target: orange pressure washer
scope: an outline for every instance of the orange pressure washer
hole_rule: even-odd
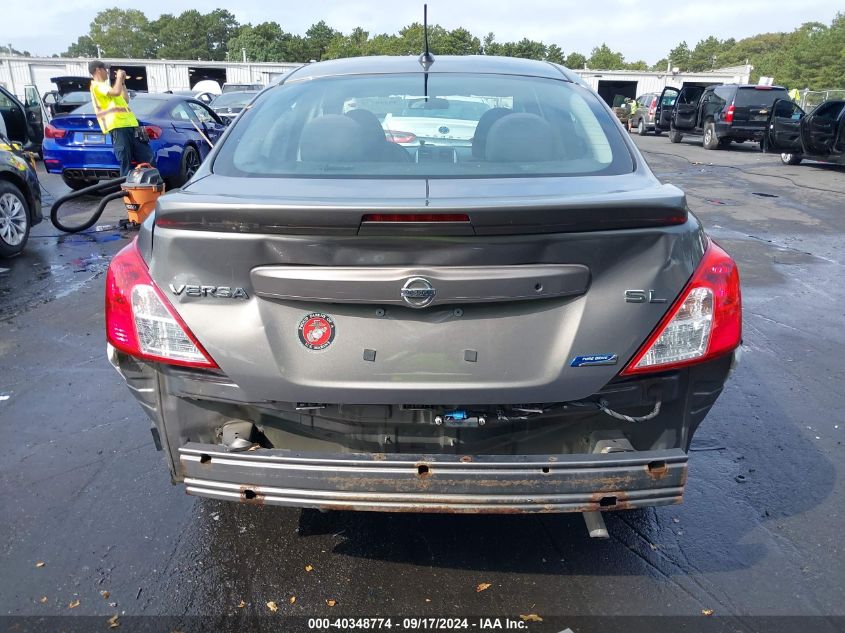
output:
[[[153,212],[157,199],[165,192],[165,185],[158,170],[146,162],[138,165],[126,176],[93,185],[66,195],[56,200],[51,209],[51,221],[60,230],[70,233],[82,231],[94,225],[99,219],[108,203],[118,198],[123,197],[128,217],[119,221],[120,228],[137,228]],[[83,224],[72,226],[65,224],[59,220],[58,209],[66,202],[82,195],[98,193],[117,186],[121,189],[110,193],[103,198],[94,214]]]

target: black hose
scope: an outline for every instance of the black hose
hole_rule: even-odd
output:
[[[72,192],[56,200],[52,206],[50,215],[51,221],[55,227],[64,232],[71,233],[82,231],[94,225],[99,219],[108,203],[113,200],[123,196],[122,190],[109,194],[103,198],[94,214],[83,224],[76,226],[68,226],[59,221],[58,214],[59,208],[66,202],[81,196],[89,194],[99,193],[119,185],[126,181],[125,177],[118,178],[95,184],[77,191]]]

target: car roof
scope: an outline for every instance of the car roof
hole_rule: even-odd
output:
[[[464,73],[521,75],[572,81],[571,71],[561,66],[547,62],[518,58],[494,56],[443,56],[434,56],[434,61],[429,69],[429,73]],[[280,83],[296,82],[324,77],[372,74],[417,73],[424,72],[418,56],[369,56],[365,57],[349,58],[307,64],[294,70],[281,79]]]

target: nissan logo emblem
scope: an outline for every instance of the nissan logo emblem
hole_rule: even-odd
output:
[[[417,277],[413,277],[406,281],[401,290],[401,295],[404,301],[410,306],[414,308],[422,308],[426,307],[432,303],[436,295],[436,291],[432,284],[426,279]]]

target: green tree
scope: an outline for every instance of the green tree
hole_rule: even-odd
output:
[[[309,59],[320,61],[333,39],[342,34],[327,25],[322,19],[319,23],[314,24],[306,31],[304,40],[305,52]]]
[[[644,60],[638,60],[634,62],[629,62],[625,64],[624,68],[628,70],[643,71],[649,71],[649,65]]]
[[[619,70],[625,68],[625,64],[624,57],[621,53],[612,51],[605,42],[599,47],[594,48],[588,61],[587,61],[589,68],[605,70]]]
[[[547,47],[545,60],[550,62],[558,64],[564,64],[564,59],[563,52],[557,44],[551,44]]]
[[[672,68],[678,68],[682,71],[687,71],[689,67],[691,53],[688,46],[685,41],[683,41],[669,52],[669,58]]]
[[[522,58],[540,60],[545,59],[547,48],[542,42],[531,40],[527,38],[524,38],[515,44],[512,56]]]
[[[587,58],[583,55],[576,52],[568,54],[564,61],[564,65],[568,68],[573,69],[583,69],[587,63]]]
[[[692,72],[699,72],[714,69],[720,56],[726,48],[725,43],[712,35],[704,40],[699,41],[689,55],[688,66],[688,70]]]
[[[441,47],[440,53],[452,55],[476,55],[482,53],[482,46],[481,41],[467,30],[461,27],[446,33],[440,45]]]
[[[60,55],[63,57],[81,57],[92,58],[97,57],[97,49],[95,44],[91,37],[87,35],[81,35],[75,43],[71,44],[65,52]]]
[[[207,25],[203,15],[197,10],[188,10],[176,17],[169,14],[163,15],[151,23],[151,30],[155,35],[155,43],[157,56],[164,59],[199,59],[206,60],[210,59],[206,38],[207,34]]]
[[[248,24],[240,27],[236,36],[231,39],[228,44],[228,49],[230,53],[230,60],[240,60],[244,50],[248,61],[261,62],[295,61],[286,59],[285,33],[277,22],[265,22],[254,26]]]
[[[96,15],[90,26],[89,36],[95,45],[101,46],[103,57],[134,58],[149,58],[154,56],[155,48],[154,38],[150,28],[150,23],[142,11],[135,9],[121,9],[116,7],[101,11]]]
[[[232,13],[224,9],[215,9],[203,17],[206,27],[206,48],[209,60],[220,61],[225,60],[228,51],[227,44],[230,39],[235,36],[239,27],[238,21]]]
[[[483,38],[482,49],[483,54],[488,55],[501,55],[501,44],[495,42],[495,36],[493,32],[488,32],[488,34]]]

